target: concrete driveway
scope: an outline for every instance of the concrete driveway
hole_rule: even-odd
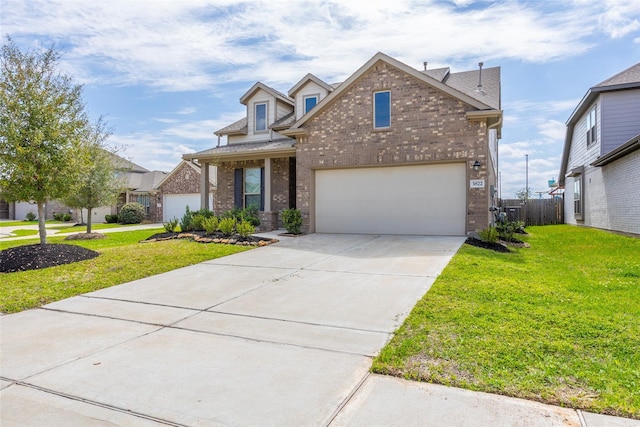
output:
[[[459,237],[315,235],[284,239],[279,243],[54,303],[39,309],[0,317],[0,425],[6,426],[271,425],[278,426],[451,424],[472,425],[571,425],[576,412],[529,402],[370,375],[371,357],[379,351],[465,240]]]

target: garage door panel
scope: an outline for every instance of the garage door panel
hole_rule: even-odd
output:
[[[429,165],[329,170],[316,171],[316,214],[315,219],[317,232],[338,233],[407,234],[444,235],[464,235],[466,214],[466,173],[465,164],[446,164],[442,165]]]
[[[200,209],[201,202],[199,193],[190,193],[186,194],[168,194],[163,196],[163,221],[168,221],[174,218],[181,219],[184,215],[186,211],[186,207],[189,206],[189,209],[193,211]],[[210,195],[209,206],[213,207],[213,197]]]

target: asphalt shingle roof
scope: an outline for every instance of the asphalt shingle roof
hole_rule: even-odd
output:
[[[600,88],[609,86],[630,84],[635,83],[640,83],[640,63],[638,63],[628,68],[598,84],[594,87]]]

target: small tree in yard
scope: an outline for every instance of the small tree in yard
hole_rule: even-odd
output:
[[[48,200],[63,198],[74,192],[78,187],[81,175],[86,165],[86,150],[81,149],[90,126],[81,97],[82,87],[73,84],[70,77],[57,71],[59,55],[51,48],[43,52],[30,51],[22,53],[12,39],[8,38],[0,51],[0,192],[6,201],[35,201],[38,211],[40,243],[46,245],[45,204]]]
[[[105,129],[103,122],[99,120],[97,124],[91,129],[85,149],[88,155],[88,165],[83,174],[80,188],[74,193],[64,199],[67,205],[80,209],[87,209],[87,233],[91,233],[92,225],[92,209],[114,203],[124,183],[116,164],[114,164],[115,155],[107,149],[104,143],[109,134]]]

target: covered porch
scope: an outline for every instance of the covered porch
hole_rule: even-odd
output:
[[[212,209],[217,216],[234,208],[248,208],[253,205],[259,209],[260,231],[269,231],[279,228],[281,223],[279,214],[282,210],[295,207],[296,199],[296,152],[293,139],[288,139],[261,143],[236,143],[182,156],[186,160],[196,160],[201,164],[200,189],[200,209]],[[217,165],[217,188],[213,206],[209,206],[210,178],[208,165]]]

